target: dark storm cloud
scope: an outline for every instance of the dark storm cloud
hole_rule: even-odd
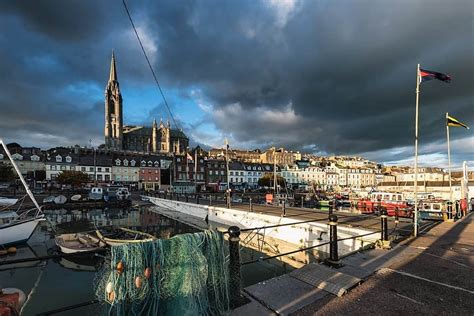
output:
[[[157,47],[151,58],[165,89],[199,88],[212,108],[206,117],[223,133],[232,135],[237,143],[253,147],[277,144],[296,149],[310,148],[316,151],[332,153],[349,153],[380,152],[379,157],[386,160],[383,149],[411,146],[414,132],[415,71],[418,61],[426,68],[449,73],[453,78],[452,84],[429,82],[422,85],[420,115],[420,141],[426,145],[444,138],[443,118],[446,110],[474,126],[472,78],[474,71],[473,29],[473,2],[468,0],[442,1],[294,1],[190,1],[127,1],[137,25]],[[102,120],[101,105],[111,47],[118,51],[119,73],[122,87],[150,83],[151,78],[129,26],[121,1],[35,1],[9,2],[0,3],[0,26],[7,31],[0,34],[1,51],[0,72],[10,74],[1,78],[0,125],[3,135],[7,120],[21,125],[23,131],[33,126],[46,132],[57,122],[72,127],[60,135],[68,139],[79,139],[77,131],[84,128],[89,136],[101,139]],[[94,95],[85,96],[72,89],[71,95],[63,92],[84,83],[93,88]],[[183,124],[191,135],[206,135],[192,131],[193,127]],[[208,140],[196,139],[195,141],[210,144]],[[453,139],[465,137],[457,133]]]

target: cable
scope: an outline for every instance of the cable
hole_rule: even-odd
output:
[[[179,126],[176,121],[173,115],[166,99],[153,68],[147,55],[141,40],[135,26],[130,13],[126,4],[125,0],[122,0],[124,7],[129,19],[135,34],[137,38],[148,65],[155,81],[158,87],[160,93],[164,101],[166,107],[173,121],[173,122],[177,129],[179,129]]]

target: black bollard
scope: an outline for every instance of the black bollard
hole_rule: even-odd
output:
[[[286,215],[286,202],[284,199],[282,205],[283,217],[287,216]]]
[[[252,212],[253,211],[252,206],[252,198],[249,198],[249,210]]]
[[[447,218],[448,220],[452,220],[453,219],[452,214],[453,216],[452,211],[452,203],[453,202],[449,201],[447,203]]]
[[[185,194],[185,198],[186,202],[189,202],[188,194],[186,192]]]
[[[304,208],[304,198],[302,195],[301,200],[301,208]]]
[[[241,294],[241,273],[240,250],[240,228],[236,226],[232,226],[228,228],[229,236],[229,287],[231,306],[232,307],[238,306],[242,299]]]
[[[336,215],[332,214],[329,216],[330,240],[330,249],[329,253],[330,255],[329,259],[326,260],[326,263],[331,266],[336,268],[341,266],[341,261],[339,260],[338,253],[337,223],[338,219]]]
[[[199,196],[200,195],[196,194],[196,204],[200,205],[199,204]]]
[[[380,211],[381,225],[381,240],[384,241],[388,241],[388,227],[387,223],[388,219],[387,212],[384,208]]]

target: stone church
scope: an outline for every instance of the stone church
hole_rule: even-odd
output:
[[[164,153],[183,154],[189,145],[189,138],[180,130],[171,128],[169,121],[165,124],[161,120],[159,126],[154,119],[152,127],[123,125],[123,115],[122,106],[123,100],[120,91],[117,75],[114,52],[112,54],[109,79],[105,91],[105,147],[110,150],[121,151],[130,151],[154,153]]]

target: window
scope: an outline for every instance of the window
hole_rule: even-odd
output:
[[[102,181],[102,175],[100,174],[97,175],[97,180]]]
[[[154,164],[155,167],[159,167],[159,162],[157,161],[155,161]]]
[[[51,170],[56,170],[56,165],[52,165],[51,168]]]
[[[204,167],[200,167],[200,172],[204,172]]]
[[[1,161],[4,157],[4,155],[2,154],[0,154],[0,159]]]
[[[93,167],[89,167],[89,172],[93,172],[94,170],[94,168]]]
[[[123,162],[124,167],[125,166],[128,166],[128,161],[126,158]]]
[[[84,172],[86,171],[86,167],[81,167],[81,171]]]
[[[220,175],[224,175],[224,171],[222,169],[220,173],[222,174]],[[216,172],[217,172],[217,171],[216,170]]]
[[[66,162],[69,163],[73,162],[72,161],[72,158],[69,156],[66,157]]]
[[[148,161],[148,165],[147,163],[148,167],[152,167],[153,166],[153,162],[152,161]]]
[[[155,181],[158,181],[158,177],[155,177]]]
[[[209,175],[213,175],[213,171],[211,170],[209,170]]]
[[[228,173],[232,176],[235,174],[233,173],[235,172],[231,171]]]
[[[176,161],[179,162],[182,160],[179,158],[177,158]]]
[[[131,163],[132,168],[133,167],[136,165],[136,161],[135,160],[131,160],[130,165]]]
[[[105,168],[105,172],[109,172],[109,168]]]
[[[61,166],[60,169],[62,170],[66,170],[66,166]]]
[[[115,162],[118,167],[119,165],[120,167],[121,163],[120,159],[116,159],[116,160]]]
[[[105,181],[110,181],[110,175],[105,175]]]
[[[56,162],[62,162],[62,157],[59,155],[57,155],[56,158]]]
[[[146,161],[142,160],[141,163],[142,168],[143,167],[146,166]]]
[[[158,170],[155,170],[155,174],[159,173],[158,172]]]

